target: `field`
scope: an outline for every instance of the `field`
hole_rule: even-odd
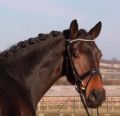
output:
[[[80,100],[79,97],[44,97],[40,102],[38,105],[37,116],[86,116],[86,113]],[[99,108],[99,112],[100,116],[120,116],[120,100],[119,102],[120,98],[118,97],[107,97],[106,102]],[[96,116],[96,109],[89,109],[90,114],[92,114],[92,116]]]
[[[79,96],[77,92],[75,91],[74,86],[53,86],[45,95],[40,101],[38,104],[37,115],[38,116],[86,116],[86,113],[84,108],[82,104]],[[106,91],[106,96],[107,94],[106,100],[103,105],[99,108],[99,112],[100,116],[120,116],[120,86],[107,86],[105,87]],[[96,109],[89,109],[91,116],[96,116]]]

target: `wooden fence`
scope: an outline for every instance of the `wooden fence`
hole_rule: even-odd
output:
[[[72,87],[65,88],[67,87],[62,87],[62,90],[61,87],[53,87],[41,100],[38,105],[38,107],[37,112],[38,116],[86,116],[86,113],[82,104],[80,98],[77,93],[73,94],[74,93],[70,94],[72,89]],[[113,95],[112,96],[111,87],[106,89],[107,91],[107,95],[106,100],[102,106],[99,109],[100,116],[120,116],[120,96],[117,96]],[[96,116],[96,110],[94,109],[89,109],[89,113],[90,112],[92,116]],[[64,88],[64,92],[66,92],[66,94],[63,94],[63,88]],[[67,92],[68,90],[66,89],[69,89],[69,95]],[[119,90],[117,85],[116,89],[117,88],[116,90]],[[112,93],[115,93],[115,89],[114,87],[114,92]],[[108,91],[110,92],[108,95]],[[54,93],[52,96],[52,92]],[[119,94],[120,90],[118,93]],[[117,95],[117,92],[116,93]],[[68,96],[65,96],[66,95]],[[109,95],[111,96],[108,96]]]

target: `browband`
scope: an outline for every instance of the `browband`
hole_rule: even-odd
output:
[[[82,41],[87,42],[96,41],[94,40],[83,39],[77,38],[79,39],[70,40],[70,43],[77,41]]]

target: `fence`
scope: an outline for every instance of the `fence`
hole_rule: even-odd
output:
[[[66,87],[53,87],[55,88],[51,88],[51,89],[41,100],[38,105],[38,107],[37,112],[38,116],[86,116],[86,113],[82,104],[80,98],[77,93],[72,94],[72,95],[69,93],[69,96],[67,92],[70,92],[73,87],[68,87],[69,91],[65,91],[68,89]],[[112,89],[108,88],[107,89],[107,97],[105,102],[104,103],[99,109],[100,116],[120,116],[120,97],[112,95],[112,94],[112,92],[110,92],[108,94],[108,91],[112,91],[110,90]],[[94,116],[96,116],[96,110],[94,109],[89,109],[89,112]],[[62,96],[60,96],[63,91],[63,89],[61,88],[64,88],[64,92],[66,92],[66,94],[62,94]],[[117,89],[113,88],[116,90],[120,87],[117,87]],[[55,94],[51,95],[53,91],[53,93]],[[111,95],[112,96],[108,96],[109,95]],[[59,95],[58,93],[59,91]]]

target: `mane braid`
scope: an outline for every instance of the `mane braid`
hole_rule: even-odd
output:
[[[22,48],[26,48],[33,45],[34,44],[38,43],[42,41],[44,41],[48,38],[51,37],[55,37],[61,34],[61,32],[57,31],[51,31],[50,34],[45,34],[41,33],[37,35],[39,36],[34,38],[30,38],[27,40],[18,42],[16,45],[14,45],[7,50],[4,51],[0,53],[0,58],[2,59],[7,58],[14,54],[17,54]]]

